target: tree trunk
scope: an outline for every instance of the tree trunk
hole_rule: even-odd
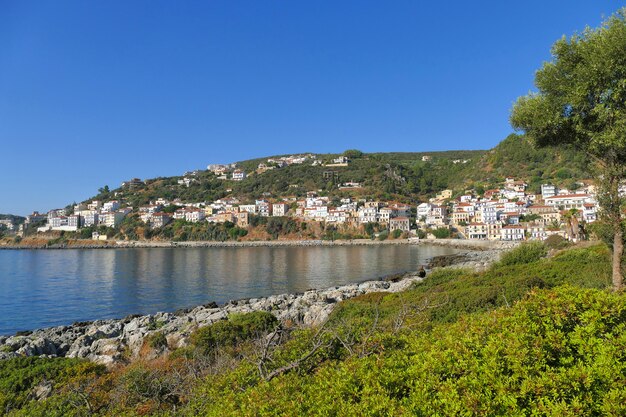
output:
[[[622,258],[624,246],[623,243],[623,233],[621,225],[617,225],[614,231],[613,251],[612,270],[612,282],[614,291],[621,291],[623,287],[622,267]]]

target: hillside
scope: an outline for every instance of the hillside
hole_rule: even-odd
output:
[[[13,224],[17,224],[16,225],[24,223],[25,219],[25,217],[9,214],[0,214],[0,220],[11,220]]]
[[[320,190],[322,194],[335,198],[352,196],[408,202],[415,202],[444,189],[450,188],[459,191],[474,187],[491,188],[502,182],[507,175],[528,181],[532,190],[537,191],[542,183],[550,182],[572,189],[576,188],[575,182],[589,176],[585,169],[586,160],[583,155],[573,151],[533,148],[524,137],[511,135],[491,150],[403,153],[381,153],[363,154],[351,159],[348,166],[312,166],[310,162],[299,165],[295,164],[257,174],[253,171],[270,157],[237,162],[239,168],[250,174],[244,181],[220,180],[211,171],[198,171],[188,177],[194,180],[188,185],[177,183],[183,176],[148,179],[144,184],[132,189],[117,188],[101,192],[92,198],[104,200],[114,198],[123,199],[130,205],[135,207],[146,204],[160,197],[170,200],[178,198],[185,202],[211,201],[228,196],[235,196],[243,200],[251,201],[263,197],[276,198],[288,196],[304,197],[307,191]],[[362,188],[340,189],[341,183],[354,182],[361,184]],[[330,160],[340,155],[315,155],[320,160]],[[423,156],[431,157],[427,162],[422,160]]]

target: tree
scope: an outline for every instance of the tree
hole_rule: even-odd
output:
[[[362,158],[363,156],[363,152],[359,150],[355,149],[350,149],[345,151],[344,150],[343,156],[344,156],[350,159],[355,159]]]
[[[623,8],[596,29],[586,28],[582,33],[558,40],[552,47],[552,60],[545,63],[536,74],[535,81],[538,91],[518,99],[511,113],[511,123],[514,128],[521,130],[539,147],[573,147],[583,151],[594,162],[599,188],[598,196],[603,220],[609,223],[613,230],[613,267],[612,278],[614,291],[621,290],[623,286],[622,265],[624,228],[621,214],[623,201],[618,192],[620,184],[626,178],[626,8]]]

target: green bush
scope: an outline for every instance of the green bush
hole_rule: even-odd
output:
[[[374,355],[357,356],[341,361],[325,361],[313,372],[301,372],[285,374],[268,382],[254,381],[248,376],[255,370],[247,364],[224,377],[207,381],[187,409],[191,415],[199,410],[206,416],[267,415],[324,415],[361,416],[365,415],[514,416],[532,415],[573,416],[604,415],[617,416],[626,414],[626,399],[624,347],[626,343],[626,296],[595,290],[583,290],[566,287],[550,291],[535,291],[523,302],[494,312],[464,317],[459,323],[438,325],[428,332],[419,331],[392,336],[399,344]]]
[[[436,238],[441,239],[449,238],[451,235],[451,233],[449,229],[445,228],[438,228],[434,230],[433,229],[432,233]]]
[[[509,265],[526,264],[535,262],[547,255],[546,246],[541,242],[527,242],[529,243],[524,243],[513,249],[504,253],[501,258],[499,264],[504,266]]]
[[[43,381],[52,381],[54,386],[61,385],[74,378],[86,375],[101,375],[105,370],[104,366],[96,364],[79,359],[28,357],[19,357],[0,361],[0,410],[6,411],[23,407],[29,400],[29,396],[34,387]]]
[[[231,314],[227,320],[219,321],[208,326],[197,329],[191,336],[191,343],[205,354],[210,354],[218,348],[234,348],[240,343],[268,332],[275,328],[278,321],[275,316],[270,313],[262,311],[238,314]]]
[[[147,342],[149,346],[153,349],[157,350],[161,350],[167,348],[168,344],[166,336],[161,332],[155,332],[147,337]]]
[[[403,233],[402,230],[396,229],[391,233],[391,237],[394,239],[397,239],[401,237]]]
[[[549,249],[563,249],[567,247],[571,246],[571,243],[566,240],[566,239],[559,235],[551,235],[545,240],[544,241],[544,245]]]

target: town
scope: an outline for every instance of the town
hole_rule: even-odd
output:
[[[287,217],[302,223],[318,223],[348,230],[369,230],[369,237],[389,236],[415,239],[452,238],[475,240],[500,240],[505,241],[544,240],[553,235],[575,242],[586,236],[585,225],[592,223],[599,217],[595,186],[590,180],[578,181],[576,191],[560,188],[550,184],[542,184],[540,194],[529,193],[527,182],[508,176],[499,188],[484,190],[466,190],[462,192],[446,189],[425,201],[411,204],[395,201],[376,201],[356,196],[339,198],[327,196],[320,190],[306,192],[306,197],[289,196],[278,198],[259,197],[250,202],[236,196],[229,196],[212,201],[186,201],[158,198],[147,205],[131,207],[122,198],[106,201],[95,200],[59,209],[54,209],[42,214],[35,212],[28,216],[24,224],[17,226],[6,220],[4,226],[22,237],[28,225],[35,225],[38,233],[54,231],[73,232],[92,227],[92,240],[105,240],[112,236],[99,232],[102,226],[114,231],[129,215],[136,216],[150,230],[163,228],[171,222],[229,224],[242,229],[250,229],[252,217]],[[323,161],[310,154],[267,159],[258,165],[255,175],[294,164],[305,164],[331,166],[346,166],[351,161],[345,156]],[[212,164],[206,168],[219,179],[229,181],[244,181],[249,175],[235,164]],[[177,182],[180,187],[190,187],[199,171],[187,172]],[[145,184],[139,178],[122,182],[122,189],[132,190]],[[348,182],[337,185],[340,190],[360,189],[360,183]],[[428,161],[431,157],[424,155],[421,160]],[[468,162],[455,160],[454,164]]]

